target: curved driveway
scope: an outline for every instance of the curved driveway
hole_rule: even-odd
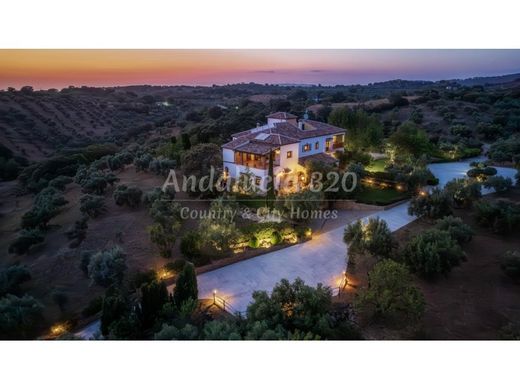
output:
[[[345,269],[346,247],[343,241],[344,226],[314,236],[310,241],[259,256],[212,271],[198,276],[199,298],[211,298],[215,289],[218,295],[230,303],[235,311],[245,311],[251,299],[252,293],[257,290],[263,290],[270,291],[280,279],[285,278],[292,281],[298,277],[302,278],[308,285],[315,285],[319,283],[333,287],[337,286]],[[464,177],[469,167],[469,162],[482,159],[476,158],[463,162],[430,164],[429,167],[435,176],[439,178],[439,185],[443,186],[449,181],[454,178]],[[407,211],[408,202],[387,210],[376,212],[365,218],[378,216],[387,222],[391,231],[395,231],[413,221],[415,217],[410,216]],[[98,329],[99,324],[94,323],[77,334],[88,339]],[[499,175],[514,179],[517,170],[507,168],[497,168]],[[345,225],[350,221],[345,218]],[[483,189],[483,193],[491,192]]]

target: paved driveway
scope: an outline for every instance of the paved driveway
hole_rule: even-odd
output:
[[[298,277],[302,278],[308,285],[315,285],[321,283],[331,286],[337,286],[346,267],[345,261],[347,249],[342,239],[345,225],[315,236],[310,241],[270,253],[258,256],[242,262],[233,264],[198,276],[199,298],[211,298],[215,288],[218,295],[228,301],[236,311],[245,311],[251,299],[252,293],[257,290],[265,290],[270,291],[280,279],[285,278],[291,281]],[[469,168],[469,163],[478,159],[473,159],[465,162],[431,164],[429,167],[440,182],[441,187],[450,180],[457,177],[464,177]],[[370,217],[378,216],[387,222],[391,230],[395,231],[413,221],[415,217],[409,216],[407,210],[409,203],[405,203],[391,209],[374,213]],[[93,324],[77,334],[87,338],[91,336],[100,325]],[[514,178],[516,170],[508,168],[497,168],[499,175]],[[345,224],[350,222],[348,217],[343,213],[341,218],[345,218]]]

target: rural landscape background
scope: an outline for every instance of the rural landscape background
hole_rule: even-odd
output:
[[[33,63],[43,71],[30,78],[29,56],[35,51],[3,51],[0,71],[0,337],[4,339],[61,338],[160,339],[520,339],[520,236],[520,192],[517,172],[520,161],[520,51],[475,51],[468,63],[454,57],[423,74],[414,73],[434,52],[373,51],[358,56],[360,65],[374,64],[372,73],[340,72],[333,66],[354,54],[311,51],[287,55],[288,69],[274,69],[260,53],[253,56],[263,66],[250,68],[251,53],[236,63],[237,69],[214,73],[228,64],[229,52],[223,51],[213,70],[203,65],[206,53],[197,54],[198,73],[187,60],[148,69],[151,53],[142,50],[124,55],[141,56],[146,70],[116,67],[84,73],[67,72],[66,50]],[[334,171],[357,173],[361,186],[351,194],[277,194],[276,206],[285,218],[283,224],[261,224],[240,216],[235,220],[179,218],[179,208],[185,205],[197,210],[237,210],[266,208],[265,194],[239,192],[220,199],[213,191],[166,193],[159,191],[171,168],[179,175],[205,175],[211,166],[222,168],[221,145],[230,140],[232,134],[253,128],[273,112],[286,112],[346,129],[346,143]],[[320,236],[351,223],[338,240],[342,249],[335,253],[340,262],[350,262],[339,282],[340,294],[325,286],[305,285],[305,280],[281,282],[271,291],[255,293],[242,316],[223,306],[233,304],[232,297],[196,294],[206,289],[225,290],[225,286],[197,286],[195,274],[202,275],[270,253],[280,253],[280,263],[286,248],[320,243]],[[419,218],[392,232],[380,219],[367,219],[364,225],[356,220],[407,203],[406,212]],[[339,220],[289,218],[290,208],[339,210]],[[434,164],[460,163],[466,169],[454,180],[443,183]],[[377,69],[375,58],[392,58],[402,77],[392,79],[390,69]],[[167,87],[168,66],[176,66],[173,80],[190,72],[191,78],[201,76],[198,87],[182,78]],[[466,77],[441,77],[458,62]],[[304,70],[292,67],[306,56],[312,59]],[[327,174],[331,169],[317,165],[306,168]],[[96,323],[96,331],[85,336],[81,331]],[[43,72],[52,57],[58,66]],[[339,82],[348,74],[355,74],[351,82]],[[332,64],[330,69],[323,69],[323,58]],[[240,80],[228,82],[234,71]],[[245,274],[241,277],[254,280],[256,275]],[[17,57],[22,70],[15,71]],[[125,85],[137,79],[141,85]]]

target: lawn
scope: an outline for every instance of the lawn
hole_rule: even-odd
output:
[[[388,188],[384,189],[375,187],[365,187],[356,195],[356,200],[361,203],[380,205],[387,205],[407,198],[408,197],[407,193],[397,190],[393,188]]]
[[[367,167],[366,168],[367,171],[372,172],[384,172],[385,170],[385,166],[387,163],[389,159],[387,158],[382,158],[384,159],[375,160]]]

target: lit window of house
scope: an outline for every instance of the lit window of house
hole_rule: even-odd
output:
[[[292,158],[292,151],[287,151],[287,158]]]
[[[304,144],[302,149],[305,153],[306,152],[311,150],[311,145],[309,144]]]
[[[258,187],[260,185],[261,181],[261,177],[257,176],[255,176],[255,183]]]
[[[315,142],[315,150],[319,149],[319,142]]]

